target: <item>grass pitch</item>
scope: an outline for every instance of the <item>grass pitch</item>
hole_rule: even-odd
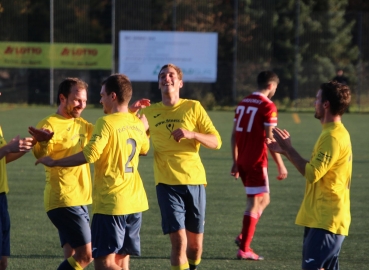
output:
[[[283,182],[275,179],[277,173],[275,165],[271,160],[269,172],[272,203],[268,206],[258,224],[252,245],[254,250],[265,257],[265,261],[240,261],[236,259],[237,248],[233,241],[241,229],[243,212],[245,208],[245,195],[241,182],[233,179],[229,174],[231,166],[230,136],[233,123],[233,112],[208,112],[222,137],[223,145],[221,149],[216,151],[202,148],[200,152],[207,174],[207,207],[203,257],[200,269],[301,269],[301,255],[303,228],[293,223],[302,199],[305,183],[303,177],[284,159],[290,175]],[[63,259],[57,232],[47,217],[43,207],[43,193],[45,177],[42,165],[34,166],[35,158],[29,152],[21,159],[7,165],[10,189],[8,196],[9,208],[11,219],[11,254],[8,269],[55,269]],[[354,158],[351,197],[352,222],[349,235],[344,242],[340,257],[341,269],[368,269],[369,259],[367,252],[369,251],[368,232],[369,227],[368,198],[369,182],[365,173],[369,165],[369,149],[365,132],[369,130],[369,116],[361,114],[348,114],[343,116],[343,122],[351,134]],[[169,238],[161,233],[160,215],[156,200],[152,166],[153,162],[152,151],[149,155],[141,158],[139,168],[149,199],[150,209],[144,213],[141,234],[142,257],[131,259],[131,269],[170,269],[169,255],[170,251]],[[309,158],[314,144],[320,133],[321,126],[318,120],[314,119],[313,113],[298,114],[298,122],[295,115],[282,112],[279,116],[279,127],[285,128],[290,132],[294,146],[305,158]],[[39,120],[56,111],[56,108],[44,107],[13,107],[1,106],[0,111],[0,123],[7,141],[17,135],[26,136],[28,126],[37,124]],[[86,109],[82,116],[93,123],[102,114],[102,109]],[[94,269],[92,265],[85,269]]]

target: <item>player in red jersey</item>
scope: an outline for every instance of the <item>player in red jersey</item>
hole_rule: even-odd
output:
[[[273,137],[272,130],[277,124],[277,109],[274,103],[269,99],[275,94],[279,81],[278,75],[271,71],[262,71],[257,78],[258,90],[245,98],[239,103],[236,109],[234,121],[234,126],[231,139],[233,159],[233,165],[231,171],[231,175],[237,179],[240,175],[245,189],[247,198],[246,208],[243,219],[242,233],[234,240],[239,247],[237,255],[238,259],[263,260],[263,257],[254,253],[250,247],[257,223],[263,211],[270,202],[269,189],[269,183],[267,171],[268,161],[267,147],[264,139]],[[287,178],[287,170],[280,155],[276,153],[270,152],[277,165],[279,173],[277,179],[281,180]]]

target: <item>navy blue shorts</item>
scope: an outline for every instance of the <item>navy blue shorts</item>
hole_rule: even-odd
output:
[[[76,248],[87,244],[91,242],[91,232],[89,224],[90,220],[88,210],[86,206],[75,206],[73,207],[65,207],[53,209],[47,212],[48,217],[58,230],[60,239],[61,247],[63,247],[67,242],[72,248]]]
[[[92,236],[92,254],[93,258],[96,258],[114,253],[122,255],[132,255],[139,256],[141,255],[140,248],[140,231],[142,220],[142,212],[138,213],[125,215],[112,215],[94,214],[93,216],[91,228]]]
[[[206,194],[204,185],[174,185],[158,184],[156,187],[158,203],[161,211],[162,221],[162,229],[164,234],[167,234],[175,232],[181,229],[185,229],[193,233],[203,233],[204,231],[206,200]]]
[[[323,268],[326,270],[339,270],[339,265],[338,258],[342,244],[346,236],[335,234],[323,229],[313,228],[309,228],[305,227],[303,245],[303,254],[302,269],[309,270],[314,270]]]
[[[10,219],[8,211],[8,207],[7,198],[5,193],[0,193],[0,256],[10,256]]]

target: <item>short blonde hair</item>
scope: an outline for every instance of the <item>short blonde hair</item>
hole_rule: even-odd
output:
[[[169,63],[165,65],[161,67],[161,68],[158,74],[158,80],[160,75],[160,74],[163,69],[168,68],[172,68],[176,70],[177,74],[179,79],[182,80],[183,76],[183,72],[182,72],[181,68],[180,68],[177,66],[171,63]]]

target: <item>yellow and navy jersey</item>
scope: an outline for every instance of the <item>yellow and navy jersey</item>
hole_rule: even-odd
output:
[[[5,156],[1,159],[0,160],[0,193],[4,193],[2,192],[8,193],[9,191],[7,174],[6,167],[6,156]],[[2,130],[0,125],[0,148],[4,147],[7,144],[3,136]]]
[[[311,159],[305,168],[306,187],[304,198],[296,219],[296,224],[308,227],[324,229],[336,234],[344,235],[348,235],[349,228],[351,220],[350,209],[350,190],[352,171],[352,151],[349,133],[341,122],[334,122],[323,125],[323,130],[314,147]]]
[[[93,213],[112,215],[123,215],[140,212],[144,211],[148,209],[148,203],[146,193],[140,176],[138,170],[139,154],[146,154],[149,149],[149,141],[143,124],[139,118],[129,113],[120,113],[118,112],[99,118],[96,123],[91,140],[83,150],[83,154],[89,163],[94,163],[93,205]]]
[[[44,166],[46,175],[46,183],[44,193],[44,202],[45,210],[48,211],[56,208],[92,204],[92,187],[89,163],[83,165],[72,167],[50,167]],[[93,129],[93,125],[82,118],[74,118],[68,119],[58,114],[53,114],[40,121],[37,125],[38,129],[43,128],[54,132],[52,139],[47,142],[39,142],[33,148],[33,154],[37,159],[45,156],[49,156],[56,160],[73,155],[82,151],[83,147],[86,146],[92,134]]]
[[[145,115],[149,123],[149,131],[151,140],[154,150],[154,172],[156,185],[160,183],[171,185],[195,185],[206,184],[206,178],[205,171],[199,153],[200,143],[194,139],[183,139],[179,142],[175,141],[171,133],[178,128],[205,134],[212,134],[216,136],[218,140],[218,150],[221,146],[221,139],[219,134],[208,115],[199,102],[194,100],[181,99],[175,106],[166,106],[161,102],[152,105],[143,109],[140,113]]]

